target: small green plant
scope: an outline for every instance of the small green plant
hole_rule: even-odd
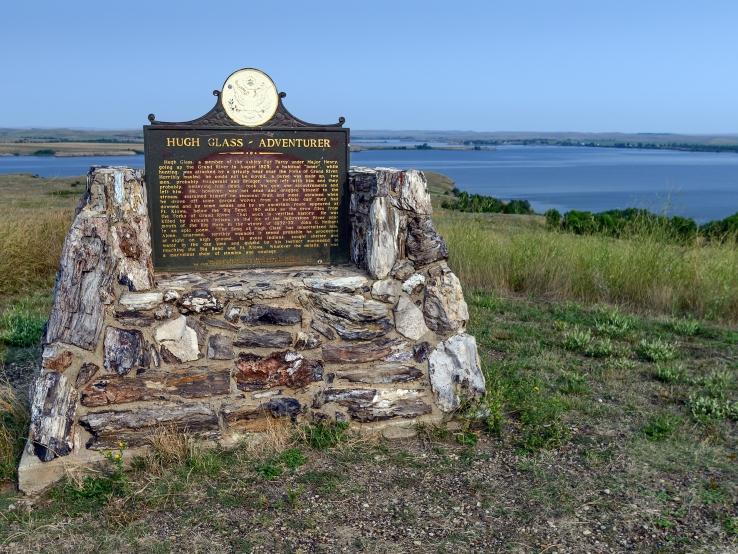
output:
[[[703,385],[709,396],[719,399],[725,399],[729,388],[731,387],[735,380],[735,376],[732,372],[725,370],[713,371],[709,376],[704,379]]]
[[[625,335],[632,328],[632,319],[626,315],[622,314],[617,308],[603,310],[600,316],[595,321],[595,328],[598,333],[613,337],[619,337]]]
[[[706,483],[700,495],[703,503],[708,505],[721,504],[727,500],[727,496],[724,490],[723,490],[715,479],[712,479]]]
[[[680,318],[682,319],[671,320],[670,325],[671,329],[676,333],[687,336],[693,336],[699,333],[701,326],[698,320],[690,318]]]
[[[11,307],[0,316],[0,342],[12,347],[25,347],[32,346],[39,343],[46,319],[33,310],[32,310],[20,303]]]
[[[468,430],[464,430],[459,432],[454,435],[456,442],[461,445],[469,447],[474,447],[477,443],[479,439],[478,435],[472,431]]]
[[[124,496],[130,492],[130,482],[124,470],[123,456],[126,446],[125,442],[120,441],[116,450],[104,452],[104,457],[110,464],[107,474],[103,476],[86,476],[80,482],[67,478],[52,491],[52,497],[64,504],[70,515],[91,511],[102,507],[110,498]]]
[[[329,423],[316,423],[303,426],[300,430],[299,436],[300,440],[316,450],[322,450],[334,447],[347,438],[348,426],[348,422],[333,422]]]
[[[564,348],[571,351],[577,351],[582,352],[589,346],[592,341],[592,335],[590,329],[583,329],[577,326],[575,328],[565,333],[563,343]]]
[[[298,480],[303,483],[311,484],[318,487],[321,492],[325,494],[332,492],[335,490],[342,479],[342,475],[335,471],[308,471],[298,477]]]
[[[285,500],[287,505],[291,507],[295,507],[298,503],[299,500],[303,493],[304,489],[301,485],[295,488],[289,488],[285,495]]]
[[[614,352],[614,348],[610,338],[605,338],[591,341],[584,349],[584,355],[595,358],[603,358],[612,356]]]
[[[621,357],[614,360],[610,363],[610,367],[615,370],[621,371],[625,371],[634,369],[637,364],[632,360],[625,357]]]
[[[707,422],[727,419],[738,420],[738,401],[734,402],[727,400],[722,400],[711,396],[699,395],[691,395],[688,401],[689,408],[694,418],[702,422]]]
[[[278,455],[277,461],[285,466],[287,469],[294,470],[308,462],[307,459],[301,450],[297,448],[289,448]]]
[[[738,516],[732,516],[725,519],[723,523],[723,527],[727,535],[731,537],[738,537]]]
[[[678,417],[668,414],[663,414],[652,417],[642,428],[641,431],[650,441],[661,441],[671,436],[676,429],[680,421]]]
[[[663,362],[671,360],[676,357],[676,346],[672,343],[663,340],[659,338],[653,339],[642,339],[639,343],[636,349],[637,354],[644,360],[652,362]]]
[[[581,395],[587,393],[589,389],[586,379],[583,375],[570,371],[566,371],[557,377],[556,383],[560,392],[564,394],[575,395]]]
[[[665,383],[671,384],[682,383],[686,380],[684,367],[680,365],[668,365],[658,364],[652,372],[652,377],[656,380]]]
[[[271,480],[281,476],[286,469],[293,471],[308,462],[302,451],[297,448],[290,448],[259,463],[254,466],[255,471],[260,474],[265,478]]]
[[[255,471],[267,479],[270,480],[276,479],[277,477],[281,476],[284,470],[280,464],[276,463],[274,459],[268,459],[254,466]]]

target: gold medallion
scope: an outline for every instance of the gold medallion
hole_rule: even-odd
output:
[[[221,94],[221,102],[228,116],[235,122],[242,125],[252,127],[261,125],[270,120],[276,111],[278,104],[278,94],[277,89],[270,77],[260,70],[249,68],[245,68],[236,71],[226,79]]]

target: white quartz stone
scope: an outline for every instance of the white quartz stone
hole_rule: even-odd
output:
[[[395,309],[395,323],[397,331],[404,336],[412,340],[418,340],[426,334],[429,330],[425,323],[423,313],[413,302],[409,295],[403,294],[399,299],[398,303]]]
[[[462,398],[473,399],[482,397],[485,393],[485,380],[481,369],[475,340],[473,336],[463,333],[453,336],[445,341],[439,343],[429,358],[429,375],[432,387],[441,410],[448,412],[455,410],[460,406]]]

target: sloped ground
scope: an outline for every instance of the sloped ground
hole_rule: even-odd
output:
[[[490,392],[481,409],[484,419],[461,416],[454,430],[420,429],[416,438],[393,441],[357,440],[338,428],[309,428],[289,444],[274,443],[274,450],[253,451],[243,447],[227,453],[189,448],[174,456],[165,443],[157,445],[158,459],[140,460],[132,472],[118,471],[112,452],[110,472],[82,482],[68,481],[32,505],[12,494],[3,497],[0,518],[0,550],[12,552],[181,552],[732,552],[738,550],[738,474],[736,418],[738,414],[738,332],[688,319],[652,319],[626,315],[616,310],[468,293],[472,317],[471,330],[478,338]]]

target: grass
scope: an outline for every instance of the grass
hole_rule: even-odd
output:
[[[0,384],[0,483],[10,481],[15,477],[16,469],[27,435],[29,419],[28,407],[26,403],[12,387],[8,382]]]
[[[664,242],[656,232],[631,239],[616,239],[598,236],[580,236],[547,230],[539,217],[517,216],[475,215],[444,212],[436,219],[439,231],[448,241],[451,264],[467,287],[482,288],[510,294],[526,294],[551,300],[619,305],[630,311],[658,313],[734,323],[738,321],[738,248],[730,245],[702,245],[696,242],[681,246]]]

